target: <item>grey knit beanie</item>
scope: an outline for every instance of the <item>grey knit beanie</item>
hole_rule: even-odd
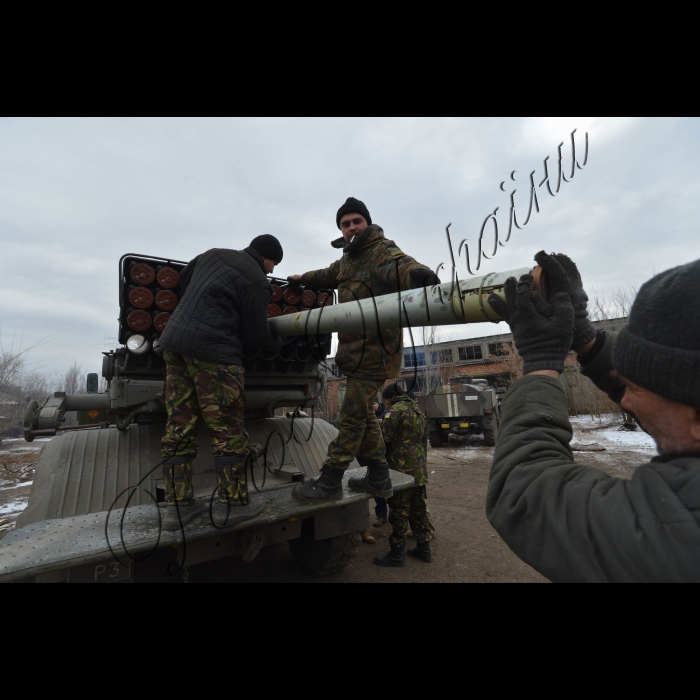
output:
[[[640,290],[631,309],[627,326],[619,333],[613,353],[613,364],[616,371],[624,377],[650,391],[682,404],[700,408],[700,260],[662,272],[644,284]]]

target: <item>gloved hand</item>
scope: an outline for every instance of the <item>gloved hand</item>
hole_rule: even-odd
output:
[[[422,269],[415,269],[410,272],[410,276],[415,288],[421,288],[441,284],[440,278],[430,270]]]
[[[561,254],[551,256],[540,250],[535,256],[535,260],[543,269],[549,279],[552,273],[556,276],[559,272],[553,267],[556,263],[566,274],[567,278],[565,290],[568,294],[574,309],[574,333],[571,349],[580,349],[596,337],[597,331],[588,318],[587,307],[588,297],[583,288],[581,277],[576,265],[568,256]]]
[[[301,275],[293,275],[287,277],[287,280],[290,285],[296,288],[300,287],[301,285]]]
[[[566,282],[566,276],[562,268],[557,269],[552,265],[552,273],[549,278],[552,286],[552,295],[547,303],[539,293],[534,291],[534,281],[532,275],[523,275],[518,283],[514,277],[507,278],[504,289],[506,301],[494,294],[489,295],[488,301],[495,312],[508,323],[511,329],[516,347],[523,360],[523,374],[538,370],[554,370],[563,373],[565,358],[569,351],[573,335],[574,315],[573,307],[567,293],[562,290]]]

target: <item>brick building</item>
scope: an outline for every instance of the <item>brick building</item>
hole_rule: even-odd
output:
[[[417,394],[422,394],[441,383],[447,383],[450,377],[462,374],[472,378],[485,378],[495,387],[506,386],[510,383],[514,357],[512,342],[512,334],[507,333],[460,340],[454,340],[436,343],[426,348],[422,346],[404,347],[400,379],[404,380],[409,387],[413,385]],[[333,358],[327,358],[328,419],[332,420],[337,414],[344,395],[346,384],[346,377],[340,374]],[[627,317],[616,319],[597,321],[593,324],[602,330],[619,330],[627,323]]]

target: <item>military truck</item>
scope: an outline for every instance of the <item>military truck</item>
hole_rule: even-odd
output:
[[[246,430],[249,442],[248,476],[251,490],[261,491],[267,504],[262,516],[230,528],[216,528],[208,512],[186,527],[185,532],[167,533],[160,528],[164,500],[160,448],[166,417],[163,400],[165,366],[158,338],[180,298],[179,275],[185,262],[129,253],[119,261],[119,348],[103,353],[102,372],[108,390],[98,393],[98,376],[89,374],[87,393],[73,396],[58,391],[42,404],[31,402],[24,413],[24,439],[55,435],[40,452],[30,502],[17,521],[16,530],[0,541],[0,580],[77,581],[122,581],[161,576],[167,570],[179,573],[193,565],[221,557],[241,555],[250,562],[263,546],[287,541],[293,555],[308,571],[320,575],[338,572],[351,561],[360,540],[358,532],[369,525],[368,493],[353,492],[345,486],[342,500],[306,505],[298,503],[289,496],[292,485],[317,476],[336,429],[314,416],[314,409],[324,389],[325,377],[319,366],[330,351],[330,334],[287,335],[279,352],[267,353],[245,346],[243,362],[246,370]],[[328,304],[333,297],[323,291],[285,288],[287,282],[272,277],[276,308],[270,313],[293,314],[304,304]],[[205,428],[200,420],[199,453],[193,464],[195,493],[210,503],[216,488],[216,474]],[[73,429],[63,426],[67,412],[78,411],[82,421],[93,421]],[[304,409],[308,417],[273,415],[279,407]],[[397,473],[391,475],[397,490],[411,486],[411,479]],[[360,467],[354,460],[344,482]]]
[[[254,348],[244,347],[246,404],[245,427],[249,441],[248,474],[250,488],[261,492],[267,506],[260,516],[232,527],[215,527],[210,510],[179,532],[164,532],[160,526],[164,501],[160,447],[166,416],[163,405],[164,367],[159,337],[180,296],[179,274],[186,263],[177,260],[128,253],[119,260],[119,347],[103,354],[102,374],[108,389],[99,393],[97,375],[89,375],[86,395],[53,394],[41,405],[31,401],[24,414],[24,436],[30,442],[37,436],[56,436],[41,449],[29,504],[16,521],[16,529],[0,541],[0,581],[107,582],[143,580],[152,576],[181,575],[186,580],[189,566],[235,555],[250,563],[264,546],[287,541],[294,557],[310,572],[321,575],[340,571],[355,554],[360,531],[369,525],[368,493],[350,491],[346,482],[360,466],[355,459],[344,479],[343,498],[303,505],[290,498],[291,485],[317,476],[336,429],[312,413],[324,391],[325,373],[318,368],[329,352],[331,332],[499,320],[485,303],[488,293],[501,293],[507,277],[530,272],[527,268],[343,304],[333,304],[331,290],[294,290],[282,280],[269,278],[275,291],[269,312],[271,327],[286,341],[276,353],[259,352]],[[216,475],[204,424],[199,424],[199,453],[193,464],[195,493],[210,504],[216,489]],[[413,486],[413,478],[391,471],[395,492]],[[67,412],[76,411],[90,423],[69,428],[63,425]],[[279,406],[311,410],[311,418],[294,410],[276,417]]]
[[[493,446],[496,442],[500,412],[498,399],[495,388],[491,387],[486,379],[471,379],[463,374],[450,378],[448,385],[438,387],[427,395],[417,397],[420,408],[428,418],[429,440],[431,447],[444,447],[448,445],[450,434],[462,435],[483,434],[485,445]]]

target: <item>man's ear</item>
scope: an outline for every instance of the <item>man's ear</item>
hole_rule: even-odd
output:
[[[690,426],[691,437],[698,447],[700,447],[700,409],[693,408],[690,422]]]

